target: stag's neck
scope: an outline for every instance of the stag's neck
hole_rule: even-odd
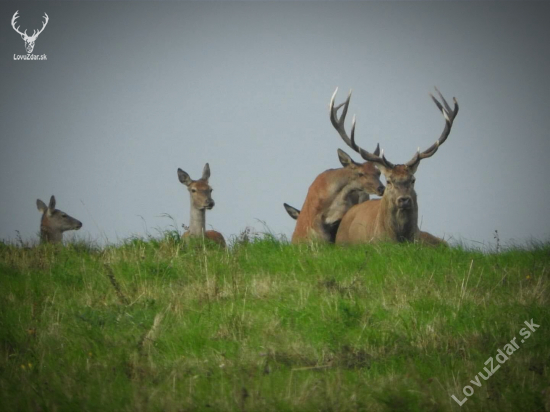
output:
[[[414,241],[418,234],[418,208],[415,200],[413,200],[413,206],[411,209],[403,210],[393,206],[389,200],[383,198],[382,201],[380,217],[381,219],[380,223],[383,227],[384,231],[391,239],[399,242],[410,241]]]
[[[191,206],[191,210],[190,221],[189,231],[190,235],[197,236],[202,236],[205,231],[205,209],[198,209]]]

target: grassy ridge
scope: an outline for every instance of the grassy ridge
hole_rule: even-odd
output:
[[[62,248],[45,245],[30,249],[0,244],[0,403],[5,411],[177,411],[200,410],[274,411],[295,410],[433,411],[472,410],[503,411],[550,410],[550,348],[549,279],[550,245],[490,255],[459,249],[432,249],[414,245],[389,244],[346,248],[318,244],[295,246],[269,238],[234,245],[228,252],[199,244],[185,245],[175,236],[158,240],[130,240],[121,245],[97,249],[80,243]],[[484,366],[485,361],[516,336],[530,318],[540,326],[480,388],[469,383]],[[472,385],[475,392],[461,408],[450,396],[463,400],[462,387]]]

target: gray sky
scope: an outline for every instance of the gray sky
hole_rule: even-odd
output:
[[[450,136],[435,156],[422,162],[416,175],[422,228],[439,236],[490,243],[497,228],[502,240],[548,239],[550,192],[546,168],[550,144],[547,123],[550,86],[550,3],[436,2],[345,3],[341,2],[138,2],[42,2],[36,3],[0,2],[0,186],[0,238],[13,240],[18,229],[25,239],[37,239],[40,216],[35,204],[37,197],[47,202],[51,194],[56,195],[58,208],[81,220],[84,225],[78,235],[100,240],[104,236],[113,241],[169,227],[171,222],[160,215],[171,214],[180,224],[189,222],[189,194],[177,177],[178,166],[197,180],[206,161],[210,163],[215,208],[207,214],[207,223],[229,238],[249,226],[263,230],[258,220],[265,221],[273,233],[291,235],[294,225],[282,206],[284,201],[301,209],[308,187],[319,172],[340,166],[336,152],[339,147],[360,160],[341,140],[329,121],[328,102],[337,85],[341,102],[352,87],[349,121],[357,113],[357,143],[371,151],[379,141],[389,160],[397,164],[410,160],[417,147],[425,149],[439,137],[445,121],[427,94],[437,85],[449,101],[455,95],[461,107]],[[39,29],[44,11],[51,20],[36,42],[33,54],[47,54],[47,61],[13,61],[13,54],[26,54],[23,41],[9,24],[14,11],[19,10],[21,28]]]

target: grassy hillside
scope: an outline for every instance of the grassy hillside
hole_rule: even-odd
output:
[[[237,243],[228,252],[199,244],[188,246],[169,234],[163,240],[129,240],[122,245],[96,248],[79,243],[62,248],[45,245],[29,249],[0,243],[0,404],[5,411],[397,411],[550,411],[550,331],[549,292],[550,245],[486,254],[458,249],[433,249],[412,245],[383,245],[343,248],[327,245],[294,246],[271,238]],[[471,382],[484,367],[489,357],[494,357],[515,337],[519,348],[486,381],[478,377],[480,388]],[[526,340],[520,333],[530,320],[541,326]],[[466,384],[475,390],[461,408],[450,396],[462,401]]]

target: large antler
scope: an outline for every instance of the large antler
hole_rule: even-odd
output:
[[[382,151],[381,157],[380,155],[379,144],[373,154],[355,144],[355,131],[356,121],[355,114],[352,121],[351,138],[347,135],[344,124],[348,109],[351,96],[351,89],[345,102],[335,107],[334,105],[335,97],[338,91],[337,87],[331,98],[329,107],[330,113],[330,119],[332,124],[346,144],[355,151],[360,154],[364,160],[380,164],[386,168],[391,169],[395,166],[385,158]],[[343,107],[343,108],[340,118],[338,118],[337,111]]]
[[[40,33],[44,30],[49,20],[49,16],[45,12],[44,15],[45,21],[43,22],[43,26],[39,31],[38,29],[38,33],[35,29],[32,36],[28,36],[26,32],[27,31],[26,29],[23,33],[19,29],[20,26],[15,27],[16,21],[20,16],[18,15],[18,11],[15,11],[17,12],[13,15],[11,23],[14,30],[22,36],[27,39],[31,41],[36,39]]]
[[[459,110],[459,107],[456,98],[453,97],[454,105],[454,109],[452,110],[440,91],[435,87],[436,90],[443,104],[441,104],[430,92],[430,95],[436,105],[442,112],[446,122],[444,129],[439,139],[431,146],[423,152],[421,153],[419,149],[410,161],[406,163],[406,167],[413,168],[423,159],[430,157],[437,152],[439,146],[445,142],[450,133],[453,122]]]
[[[18,11],[16,11],[13,16],[12,19],[11,24],[14,30],[22,36],[28,37],[25,29],[25,31],[23,34],[19,29],[20,26],[16,27],[18,28],[15,27],[16,21],[20,16],[18,15]]]
[[[37,33],[35,29],[33,32],[33,34],[31,37],[32,39],[36,39],[40,33],[44,30],[49,20],[47,13],[44,13],[45,22],[44,20],[43,25],[43,26]]]

